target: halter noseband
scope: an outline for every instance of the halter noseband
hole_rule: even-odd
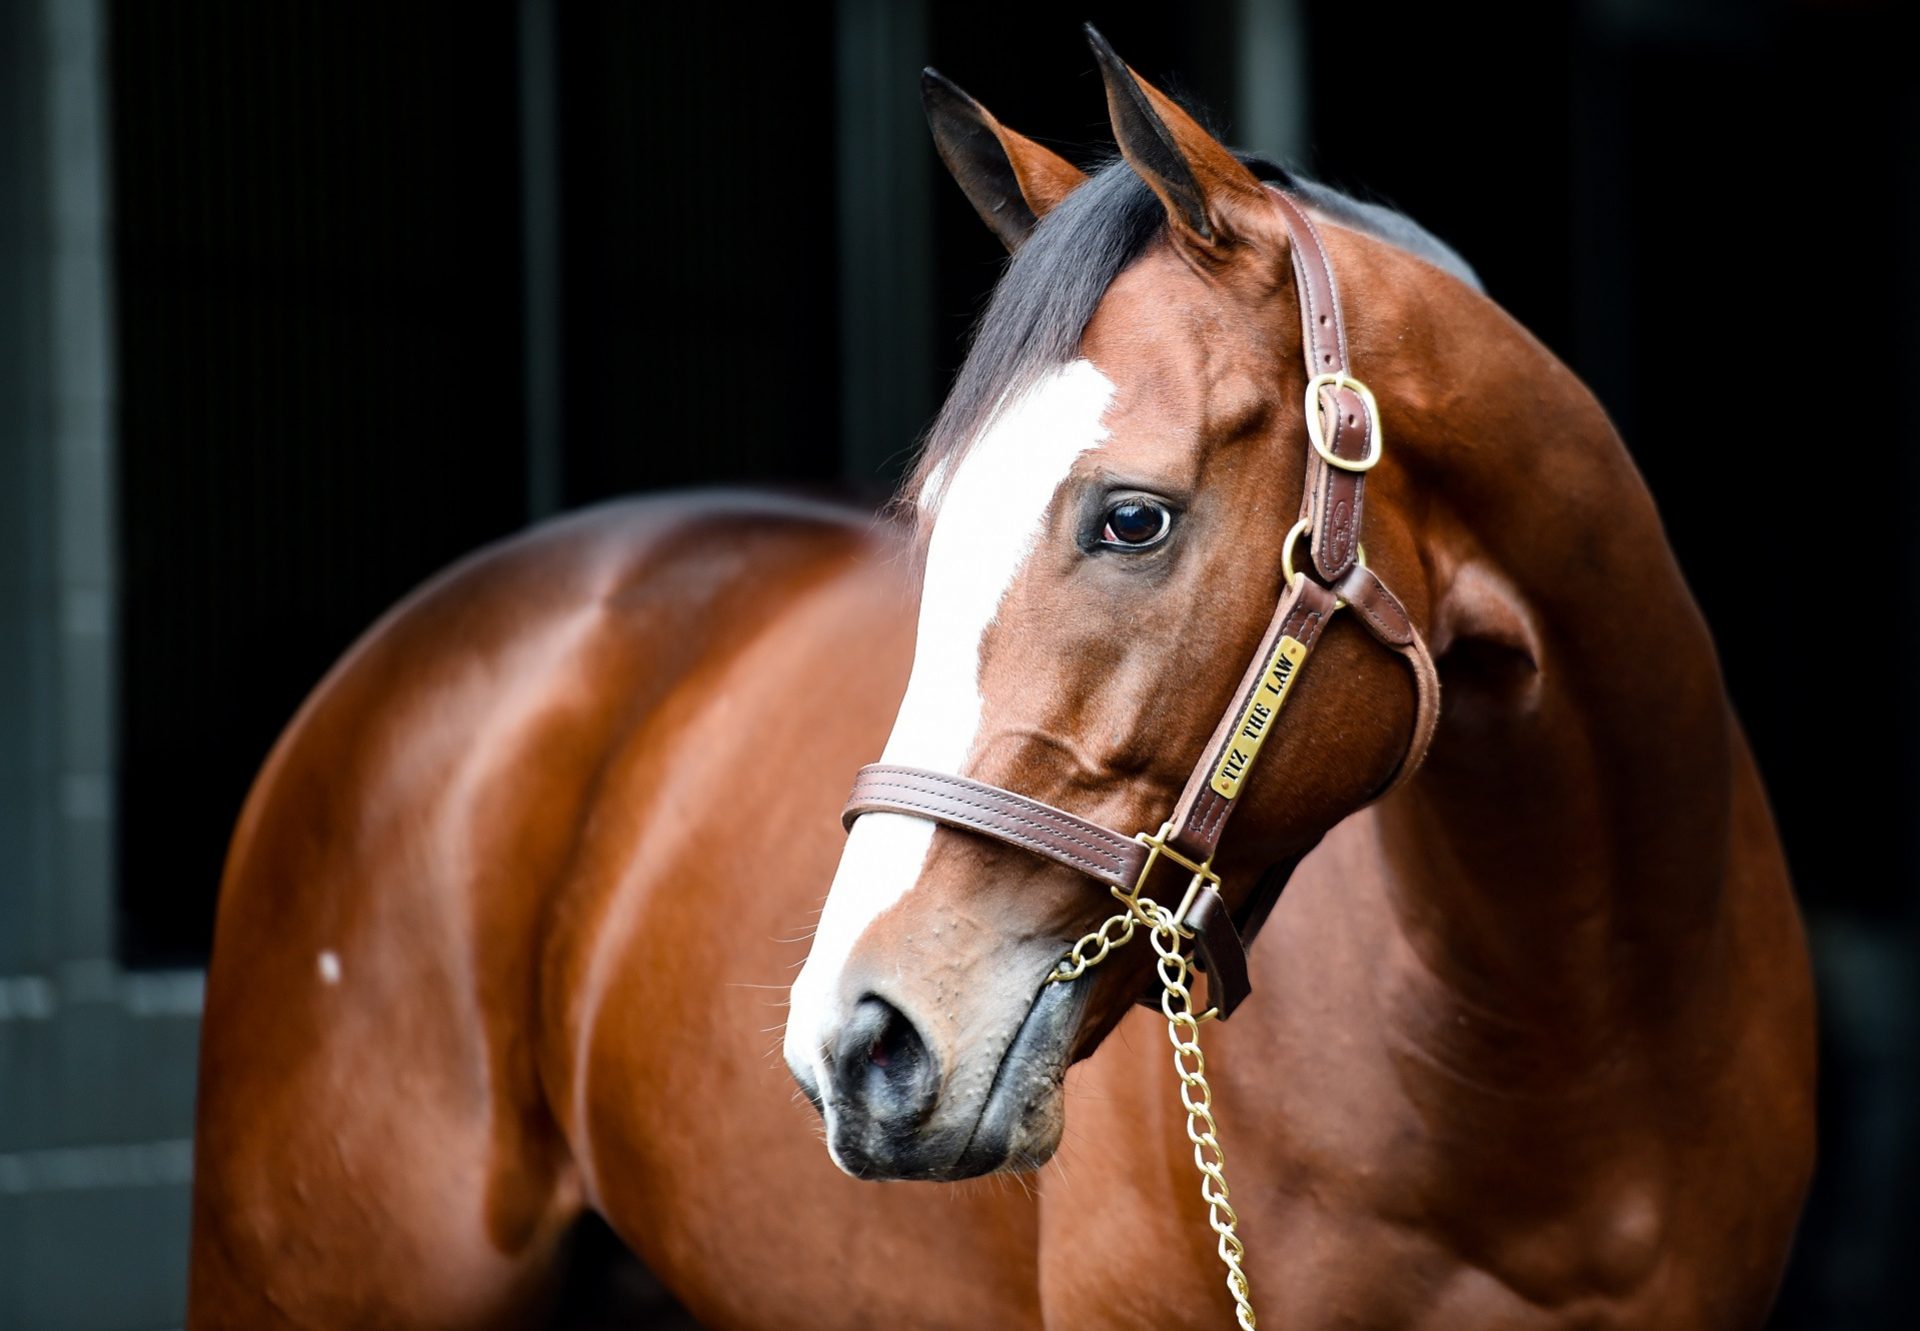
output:
[[[878,763],[861,768],[841,818],[846,827],[870,811],[904,814],[983,834],[1068,866],[1126,895],[1137,896],[1159,859],[1168,859],[1191,875],[1172,922],[1181,935],[1193,939],[1209,978],[1209,998],[1224,1019],[1250,992],[1244,939],[1251,939],[1272,909],[1295,864],[1276,865],[1263,875],[1236,925],[1211,862],[1259,751],[1271,734],[1290,688],[1335,612],[1350,605],[1372,636],[1407,660],[1416,682],[1416,716],[1408,750],[1379,795],[1399,784],[1420,766],[1438,715],[1438,680],[1430,655],[1401,602],[1366,565],[1360,539],[1365,474],[1381,457],[1382,439],[1377,407],[1369,390],[1351,372],[1343,318],[1332,268],[1312,220],[1289,196],[1268,186],[1288,230],[1299,291],[1308,379],[1305,404],[1309,447],[1301,517],[1287,537],[1283,558],[1286,585],[1257,652],[1166,823],[1155,833],[1130,837],[1009,790],[957,775]],[[1292,551],[1302,533],[1310,536],[1311,571],[1293,569]]]

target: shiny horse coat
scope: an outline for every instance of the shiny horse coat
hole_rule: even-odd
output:
[[[565,1284],[570,1232],[592,1210],[707,1326],[1159,1327],[1229,1323],[1159,1019],[1134,1007],[1150,955],[1137,946],[1066,987],[1044,984],[1056,960],[1110,905],[1065,868],[959,831],[873,814],[843,838],[837,816],[855,769],[879,757],[963,772],[1117,827],[1155,826],[1193,767],[1266,625],[1299,497],[1300,325],[1286,245],[1253,174],[1160,95],[1108,64],[1121,162],[1088,179],[949,88],[929,90],[937,138],[968,195],[1017,251],[992,321],[1030,317],[1019,275],[1122,213],[1137,218],[1068,337],[1000,338],[1022,354],[965,372],[912,493],[920,521],[894,525],[823,505],[714,493],[614,505],[550,524],[449,570],[376,624],[315,691],[269,757],[236,831],[222,892],[203,1043],[189,1324],[194,1327],[518,1327],[540,1320]],[[1252,950],[1252,996],[1204,1038],[1253,1287],[1267,1326],[1758,1327],[1770,1305],[1812,1167],[1813,1010],[1805,947],[1764,793],[1649,495],[1597,402],[1548,352],[1459,276],[1323,207],[1312,208],[1347,309],[1353,363],[1379,399],[1388,451],[1370,476],[1363,542],[1433,648],[1444,705],[1425,767],[1379,803],[1415,719],[1407,672],[1349,619],[1331,622],[1262,755],[1218,864],[1237,905],[1269,865],[1311,849]],[[1165,509],[1165,536],[1135,547],[1113,528],[1150,530],[1124,503]],[[1012,1075],[1023,1113],[1002,1133],[986,1113]],[[951,1180],[877,1184],[847,1171]]]

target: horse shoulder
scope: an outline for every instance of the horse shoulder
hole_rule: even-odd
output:
[[[598,781],[612,754],[740,629],[757,594],[835,577],[869,541],[865,516],[823,505],[767,498],[712,495],[612,505],[546,525],[472,556],[426,584],[372,627],[317,687],[279,740],[245,804],[223,880],[203,1039],[195,1255],[196,1289],[244,1288],[250,1262],[269,1270],[276,1247],[320,1231],[328,1237],[303,1290],[275,1296],[330,1316],[355,1317],[354,1296],[419,1304],[426,1325],[498,1275],[502,1289],[522,1289],[528,1270],[548,1264],[580,1200],[567,1144],[547,1105],[538,1065],[542,936],[552,927]]]

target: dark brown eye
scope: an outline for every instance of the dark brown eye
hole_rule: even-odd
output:
[[[1106,512],[1101,539],[1102,544],[1119,548],[1138,549],[1154,546],[1164,539],[1171,527],[1172,515],[1167,507],[1155,501],[1139,498],[1128,498],[1113,504]]]

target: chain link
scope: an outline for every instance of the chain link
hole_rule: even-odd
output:
[[[1237,1233],[1238,1216],[1231,1205],[1203,1053],[1198,1042],[1199,1026],[1208,1014],[1195,1014],[1190,983],[1193,972],[1172,914],[1153,900],[1112,888],[1113,895],[1128,908],[1077,941],[1049,977],[1051,983],[1077,978],[1133,938],[1137,922],[1147,927],[1162,988],[1161,1004],[1180,1084],[1179,1097],[1186,1114],[1186,1134],[1192,1146],[1195,1165],[1202,1177],[1201,1193],[1208,1206],[1208,1224],[1217,1236],[1216,1251],[1226,1271],[1226,1283],[1235,1304],[1236,1322],[1243,1331],[1256,1331],[1249,1283],[1242,1265],[1246,1251]]]
[[[1094,931],[1085,935],[1076,942],[1049,978],[1051,982],[1062,982],[1078,978],[1089,968],[1102,962],[1113,949],[1129,942],[1133,936],[1136,920],[1134,912],[1130,910],[1106,920]],[[1116,896],[1123,895],[1114,889]]]

